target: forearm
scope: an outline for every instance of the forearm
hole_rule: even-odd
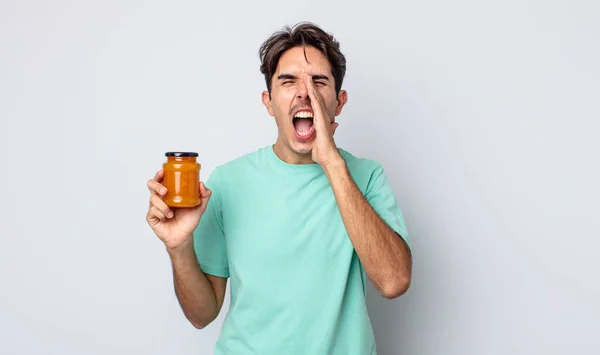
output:
[[[196,328],[202,328],[206,326],[216,318],[218,314],[218,310],[217,301],[213,287],[198,265],[192,242],[182,246],[176,250],[168,250],[172,265],[175,292],[179,302],[186,317]]]
[[[380,294],[391,299],[404,293],[410,284],[411,272],[411,266],[410,253],[406,244],[379,216],[371,206],[358,188],[351,176],[344,161],[340,158],[336,163],[332,163],[324,168],[330,182],[344,224],[350,239],[367,274]]]

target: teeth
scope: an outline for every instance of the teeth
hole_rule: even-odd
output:
[[[304,111],[296,114],[295,117],[300,118],[313,118],[313,113],[311,112]]]
[[[302,136],[303,137],[307,136],[311,134],[313,130],[313,128],[310,128],[312,129],[308,129],[310,130],[306,132],[304,131],[297,131],[298,135]]]

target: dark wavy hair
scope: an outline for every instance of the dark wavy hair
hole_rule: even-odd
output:
[[[265,77],[267,89],[270,96],[272,85],[272,78],[275,72],[280,58],[283,53],[289,49],[299,46],[305,47],[312,46],[321,51],[329,61],[334,79],[336,94],[338,94],[341,89],[346,69],[346,59],[340,50],[340,44],[331,34],[327,33],[315,24],[308,22],[303,22],[290,27],[286,26],[281,30],[271,35],[261,46],[259,50],[259,56],[261,61],[260,70]]]

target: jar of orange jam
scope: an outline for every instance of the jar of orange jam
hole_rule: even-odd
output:
[[[167,206],[172,207],[194,207],[200,204],[201,200],[199,194],[199,181],[201,165],[196,161],[199,153],[191,152],[168,152],[164,154],[168,159],[163,165],[164,176],[163,183],[167,190],[167,194],[163,199]]]

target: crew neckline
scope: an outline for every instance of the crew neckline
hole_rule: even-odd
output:
[[[312,173],[323,172],[322,167],[318,163],[300,164],[294,164],[288,163],[282,160],[278,157],[274,151],[274,144],[267,146],[266,148],[269,158],[278,169],[284,171],[288,172],[301,173]]]

